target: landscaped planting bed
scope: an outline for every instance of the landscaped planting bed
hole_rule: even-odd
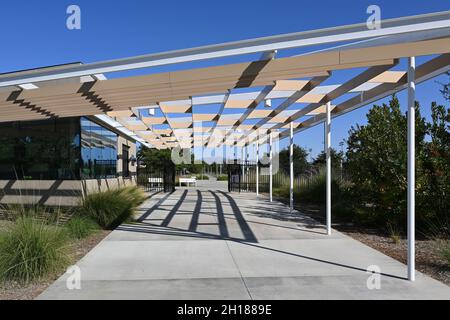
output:
[[[131,220],[137,208],[146,198],[142,190],[136,187],[129,187],[120,189],[91,194],[83,199],[78,207],[65,212],[38,206],[2,206],[2,220],[0,220],[0,299],[32,299],[36,297],[60,276],[64,273],[69,266],[75,263],[100,242],[110,231],[123,222]]]

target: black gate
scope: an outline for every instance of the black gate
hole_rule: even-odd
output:
[[[228,177],[228,188],[229,192],[256,192],[256,184],[257,180],[256,177],[257,167],[256,162],[252,161],[248,161],[241,163],[235,162],[227,165]],[[268,192],[269,188],[269,176],[265,173],[269,171],[268,170],[268,165],[264,165],[259,162],[259,192]]]
[[[228,178],[228,191],[231,192],[241,192],[241,184],[242,172],[241,165],[236,163],[232,164],[228,164],[227,166]]]
[[[168,162],[161,166],[156,167],[151,167],[139,168],[137,176],[137,181],[138,185],[142,186],[147,192],[151,191],[155,191],[172,192],[175,190],[175,166],[172,161],[168,161]]]

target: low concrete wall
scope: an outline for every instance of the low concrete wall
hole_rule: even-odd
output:
[[[129,178],[122,178],[122,177],[107,179],[71,180],[0,180],[0,203],[7,204],[36,204],[52,206],[73,206],[78,204],[83,194],[87,194],[95,192],[108,190],[131,185],[136,185],[136,176]]]
[[[83,189],[83,191],[87,194],[95,192],[104,191],[134,185],[136,185],[136,178],[137,177],[133,176],[129,178],[117,177],[119,178],[99,179],[95,179],[85,180],[81,181]]]

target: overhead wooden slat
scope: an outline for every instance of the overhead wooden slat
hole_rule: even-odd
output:
[[[180,93],[180,90],[176,91],[177,93],[170,95],[169,92],[171,90],[165,90],[165,94],[162,96],[151,96],[151,93],[148,93],[148,99],[144,99],[144,98],[136,100],[133,97],[133,100],[127,99],[122,97],[121,100],[112,100],[108,101],[108,105],[110,105],[113,111],[120,110],[124,110],[141,105],[157,103],[159,101],[174,99],[185,99],[189,98],[189,96],[194,94],[209,93],[209,90],[200,88],[195,91],[186,92],[186,95]],[[52,96],[51,92],[48,91],[48,87],[36,90],[28,90],[31,91],[40,91],[39,94],[34,93],[32,96],[45,96],[45,94]],[[92,95],[96,96],[100,99],[108,100],[107,97],[102,98],[102,92],[96,92],[92,90],[99,83],[95,83],[95,84],[91,90]],[[215,88],[210,90],[212,92],[222,91],[229,88],[229,86],[225,88],[221,87]],[[74,88],[73,85],[70,89],[64,88],[67,92],[79,90],[81,88]],[[111,81],[122,80],[129,79],[125,78],[123,79],[116,79],[104,81],[101,81],[102,84]],[[60,86],[55,86],[52,91],[53,92],[58,91]],[[386,63],[386,61],[376,61],[375,64]],[[265,84],[271,83],[273,80],[272,78],[264,83]],[[253,85],[260,84],[255,81],[251,84]],[[115,92],[119,96],[120,96],[116,89]],[[309,72],[316,72],[315,69]],[[25,96],[29,96],[28,91]],[[74,94],[78,96],[80,94],[76,93]],[[134,81],[130,81],[134,83]],[[20,94],[24,94],[23,92]]]
[[[207,133],[211,131],[212,131],[213,127],[209,127],[201,126],[203,127],[194,126],[193,129],[194,132],[197,133]]]
[[[402,57],[439,54],[450,52],[450,42],[448,38],[351,49],[341,48],[333,51],[319,52],[300,56],[263,61],[257,61],[186,70],[84,83],[68,83],[43,86],[35,90],[15,90],[10,92],[0,91],[0,121],[48,119],[57,117],[84,116],[105,113],[112,117],[147,141],[151,141],[159,147],[187,146],[196,140],[208,143],[222,133],[224,142],[228,143],[227,137],[234,139],[240,139],[239,143],[247,143],[260,138],[246,131],[260,130],[264,132],[268,130],[286,129],[288,124],[306,115],[313,117],[301,124],[295,123],[296,130],[301,130],[303,126],[323,117],[325,103],[336,99],[360,86],[367,88],[362,96],[358,96],[338,105],[332,110],[333,114],[341,113],[356,107],[362,103],[387,92],[395,92],[406,80],[406,72],[388,70]],[[192,96],[211,94],[222,94],[228,92],[219,113],[200,114],[192,112],[192,103],[176,103],[172,100],[192,100]],[[325,90],[313,92],[310,91],[329,76],[329,71],[356,68],[368,68],[356,77],[333,89],[329,92]],[[269,93],[276,91],[291,91],[296,92],[274,109],[256,109],[258,105]],[[136,118],[131,122],[127,121],[133,114],[130,108],[158,104],[164,117],[152,117]],[[239,100],[228,93],[234,88],[264,87],[256,99]],[[306,107],[296,110],[288,116],[281,112],[294,103],[308,103]],[[244,109],[243,113],[235,118],[222,114],[224,109]],[[194,122],[213,121],[215,125],[205,128],[195,128]],[[168,124],[171,129],[149,130],[149,126]],[[443,54],[436,63],[450,64],[448,55]],[[173,113],[186,114],[189,122],[169,115]],[[191,137],[195,133],[211,132],[209,135],[198,138]],[[261,119],[254,125],[246,124],[246,119]],[[294,80],[313,75],[312,80]],[[172,135],[162,139],[160,135]],[[189,129],[184,131],[177,131],[177,129]],[[380,84],[368,86],[369,83]],[[429,70],[434,69],[427,64]]]
[[[308,81],[304,80],[277,80],[273,90],[282,91],[298,91],[303,89],[308,83]]]
[[[302,97],[308,93],[308,92],[316,87],[326,80],[331,75],[328,72],[326,76],[316,77],[308,81],[308,83],[298,91],[295,91],[290,97],[286,99],[280,104],[276,108],[272,109],[268,115],[261,119],[253,126],[253,130],[257,130],[258,131],[274,117],[275,117],[288,108]],[[250,138],[246,137],[247,141]]]
[[[311,116],[311,115],[324,114],[326,113],[326,105],[322,105],[317,108],[306,114],[306,115]],[[331,105],[331,110],[332,110],[336,107],[335,105]]]
[[[241,109],[245,109],[250,106],[253,101],[254,100],[232,100],[228,99],[228,100],[225,104],[225,108],[228,109],[235,109],[233,108]]]
[[[249,115],[247,118],[248,119],[257,119],[266,117],[273,111],[271,110],[263,110],[259,109],[257,110],[253,110]]]
[[[166,118],[164,117],[142,117],[142,120],[145,124],[154,125],[166,124],[167,122]]]
[[[397,83],[385,83],[367,91],[361,96],[357,96],[349,99],[337,105],[332,111],[332,115],[335,116],[340,115],[372,102],[383,98],[390,95],[394,92],[401,89],[406,85],[407,78],[406,74],[401,78],[399,79]],[[416,84],[426,80],[430,77],[438,75],[434,74],[439,70],[448,69],[450,66],[450,52],[439,56],[431,60],[424,63],[416,68]],[[302,122],[295,131],[296,132],[303,130],[323,121],[326,115],[320,114]],[[288,129],[281,133],[281,138],[289,136]]]
[[[267,122],[272,123],[284,123],[290,118],[287,116],[283,116],[279,115],[277,116],[272,118]]]
[[[377,76],[373,78],[368,81],[370,83],[397,83],[406,73],[407,72],[399,71],[392,71],[388,70]]]
[[[370,66],[374,63],[385,64],[386,60],[413,55],[428,55],[448,52],[450,44],[447,38],[430,40],[366,48],[345,49],[328,52],[322,52],[306,55],[272,60],[268,62],[254,62],[179,71],[166,73],[98,81],[92,85],[91,91],[113,90],[138,87],[144,84],[148,86],[173,87],[178,84],[187,83],[192,84],[192,80],[201,81],[207,81],[227,76],[236,78],[238,83],[244,73],[252,78],[266,77],[274,81],[277,73],[281,73],[292,70],[304,72],[308,70],[315,71],[321,68],[324,71],[351,68],[359,66]],[[47,87],[35,90],[29,90],[24,94],[28,97],[36,97],[54,94],[54,88]],[[80,87],[72,84],[58,85],[57,93],[75,93],[79,91]],[[308,66],[306,69],[300,66]]]
[[[256,109],[259,104],[271,93],[275,85],[271,85],[263,88],[257,96],[242,114],[236,122],[232,126],[231,130],[225,135],[224,139],[226,139],[228,134],[229,135],[240,125],[246,120],[248,116],[252,111]]]
[[[298,122],[294,122],[293,124],[293,128],[296,128],[300,126],[300,123]],[[290,123],[289,123],[285,125],[281,128],[285,129],[289,129],[290,127]]]
[[[142,123],[143,124],[131,124],[123,123],[124,126],[131,131],[143,131],[148,129],[148,127]]]
[[[192,106],[190,105],[170,105],[160,104],[160,107],[163,112],[167,114],[168,113],[180,114],[181,113],[190,113],[192,108]]]
[[[325,94],[316,94],[309,92],[295,102],[300,103],[317,103],[321,101],[325,96]]]
[[[342,50],[340,54],[340,59],[341,63],[356,63],[375,59],[379,60],[389,58],[396,58],[437,54],[444,54],[450,52],[450,42],[448,38],[444,38],[442,39],[437,39],[414,42],[394,44],[374,47],[361,48],[350,50]]]
[[[253,128],[253,125],[248,125],[240,124],[237,128],[236,130],[249,130]]]
[[[218,114],[195,114],[194,112],[193,117],[193,121],[212,121],[217,120],[218,116]]]
[[[107,115],[111,117],[129,117],[133,115],[133,112],[130,110],[124,110],[122,111],[115,111],[107,112]]]
[[[218,125],[221,126],[226,125],[226,126],[230,125],[234,125],[238,120],[239,119],[226,119],[222,118],[218,120]]]
[[[170,120],[169,119],[169,123],[172,129],[186,129],[192,127],[192,122],[170,122]]]
[[[153,132],[157,133],[155,134],[164,135],[168,135],[172,134],[173,131],[170,129],[153,129]]]
[[[182,138],[189,139],[193,137],[193,133],[192,129],[178,129],[174,131],[174,136],[176,136],[178,138]]]
[[[351,90],[357,87],[371,79],[393,67],[399,61],[395,61],[392,65],[388,65],[378,66],[372,67],[362,72],[358,75],[346,82],[341,85],[327,94],[319,103],[312,103],[308,105],[300,110],[295,112],[286,119],[285,118],[285,122],[293,122],[298,119],[321,106],[329,101],[332,101],[337,98],[345,94]],[[273,126],[270,130],[275,130],[283,127],[284,123],[279,123]]]

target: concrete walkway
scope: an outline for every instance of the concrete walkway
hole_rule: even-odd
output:
[[[266,198],[257,199],[254,194],[226,193],[224,184],[203,181],[195,188],[179,188],[172,194],[158,194],[141,207],[141,217],[138,223],[122,225],[77,263],[81,270],[81,290],[67,290],[65,274],[41,295],[39,299],[450,299],[450,288],[443,284],[419,273],[415,284],[405,280],[406,266],[361,243],[335,231],[331,237],[324,235],[324,228],[313,220],[298,213],[290,214],[287,207],[279,203],[269,203]],[[381,290],[369,290],[367,286],[368,275],[366,268],[376,264],[381,270]]]

